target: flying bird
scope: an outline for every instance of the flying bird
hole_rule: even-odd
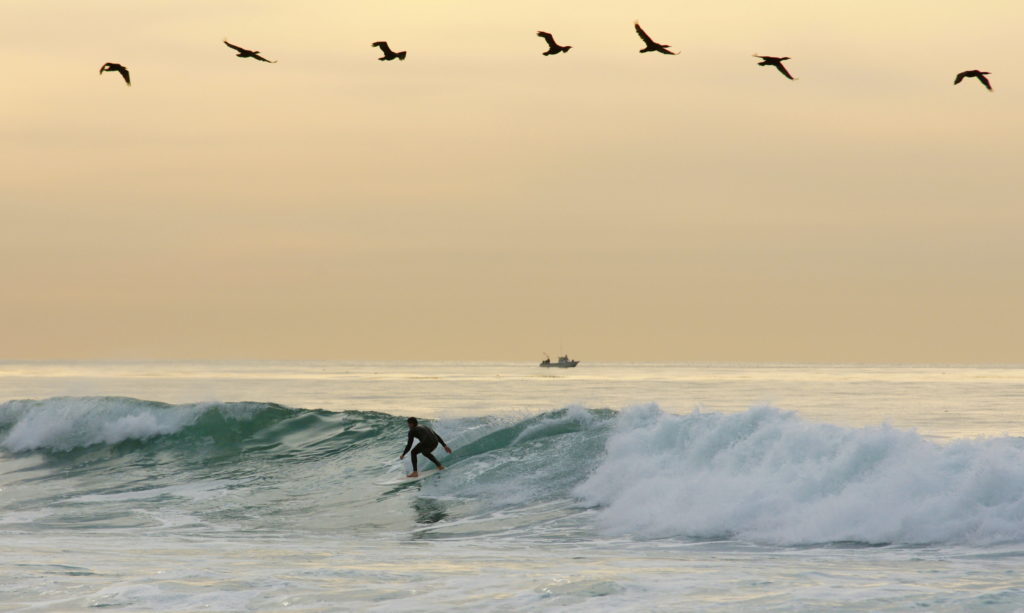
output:
[[[562,46],[557,44],[554,39],[552,34],[538,30],[537,36],[543,38],[547,43],[550,49],[542,54],[546,56],[553,55],[560,53],[567,53],[573,46]]]
[[[667,50],[672,45],[666,45],[655,42],[650,37],[641,27],[638,21],[635,24],[635,29],[640,38],[645,42],[646,46],[645,48],[640,50],[640,53],[645,53],[655,51],[665,54],[678,55],[678,53]]]
[[[786,57],[760,56],[754,53],[753,57],[761,58],[762,61],[757,64],[761,66],[773,66],[788,79],[792,80],[794,79],[782,63],[784,61],[792,58]]]
[[[259,55],[260,51],[254,51],[243,48],[230,43],[226,40],[223,40],[224,44],[237,52],[237,57],[246,58],[253,58],[263,62],[272,63],[276,63],[276,61],[267,60],[267,59]]]
[[[126,67],[118,63],[106,62],[100,69],[98,73],[102,75],[103,72],[119,72],[128,86],[131,86],[130,75]]]
[[[969,71],[964,71],[957,74],[954,85],[958,84],[965,78],[973,77],[978,79],[989,91],[993,91],[991,85],[985,75],[987,75],[991,73],[979,70],[967,70]]]
[[[404,60],[406,58],[407,52],[403,51],[396,52],[392,51],[386,41],[378,41],[371,44],[371,46],[379,48],[384,55],[378,59],[381,61],[390,61],[395,59]]]

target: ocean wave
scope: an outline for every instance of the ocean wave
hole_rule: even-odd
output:
[[[856,429],[808,422],[791,413],[763,407],[736,414],[665,414],[653,406],[624,411],[607,441],[604,462],[573,491],[586,504],[598,508],[598,527],[607,533],[645,538],[734,538],[767,544],[800,545],[845,542],[872,544],[920,544],[943,543],[987,544],[1024,541],[1024,440],[1013,438],[963,440],[941,445],[912,432],[884,426]]]
[[[268,402],[171,404],[134,399],[103,397],[11,401],[0,405],[0,450],[9,456],[27,454],[61,483],[61,504],[161,504],[173,493],[207,484],[216,495],[205,501],[212,516],[240,514],[268,522],[301,516],[312,525],[360,525],[395,516],[397,499],[413,494],[427,517],[472,522],[500,516],[493,530],[537,531],[553,517],[588,517],[582,531],[641,539],[733,539],[768,545],[877,544],[987,544],[1024,542],[1024,440],[1015,438],[967,439],[939,444],[911,431],[889,427],[849,428],[807,421],[796,414],[766,407],[733,414],[715,413],[666,414],[653,404],[616,411],[575,406],[536,415],[439,420],[432,424],[453,448],[453,455],[438,455],[450,470],[410,487],[383,491],[374,483],[403,469],[397,461],[406,433],[404,417],[363,411],[335,412],[290,408]],[[8,475],[49,501],[53,491],[35,472]]]
[[[423,493],[427,495],[456,498],[473,501],[477,513],[481,513],[556,500],[571,502],[571,489],[592,470],[601,454],[608,430],[615,417],[614,411],[589,409],[579,406],[566,408],[520,419],[495,427],[493,431],[455,448],[452,465],[458,464],[458,469],[446,471],[442,479],[424,484]]]
[[[18,400],[0,404],[0,448],[14,454],[32,451],[63,452],[100,445],[113,446],[129,441],[142,442],[174,436],[197,438],[219,442],[249,440],[259,431],[307,412],[270,403],[246,402],[222,403],[200,403],[175,405],[123,397],[59,397],[42,400]]]

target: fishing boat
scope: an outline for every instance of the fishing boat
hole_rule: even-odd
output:
[[[556,362],[552,362],[550,358],[546,356],[544,360],[539,365],[540,367],[551,368],[571,368],[576,367],[579,362],[578,360],[572,360],[566,355],[562,355]]]

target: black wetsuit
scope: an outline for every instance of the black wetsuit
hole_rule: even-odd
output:
[[[438,466],[442,465],[431,453],[439,444],[446,447],[446,445],[439,435],[431,429],[423,425],[418,425],[409,429],[408,441],[403,454],[407,453],[412,446],[414,438],[420,441],[412,451],[411,460],[413,473],[417,471],[417,454],[421,454]]]

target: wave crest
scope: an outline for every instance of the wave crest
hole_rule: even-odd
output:
[[[0,404],[0,448],[13,453],[19,453],[38,450],[60,452],[97,445],[114,445],[131,440],[144,441],[152,438],[176,434],[197,426],[199,433],[208,436],[240,436],[266,424],[267,420],[277,420],[293,414],[293,410],[267,403],[202,403],[178,405],[119,397],[63,397],[43,400],[19,400]],[[250,424],[247,429],[240,424]]]
[[[573,491],[587,504],[599,507],[599,525],[607,532],[645,537],[738,538],[755,542],[790,545],[847,542],[882,544],[970,543],[983,544],[1024,540],[1024,443],[1012,438],[966,440],[942,446],[913,433],[885,426],[857,429],[807,422],[793,414],[765,407],[734,415],[710,414],[670,415],[649,407],[624,411],[606,445],[607,455],[601,465]]]

